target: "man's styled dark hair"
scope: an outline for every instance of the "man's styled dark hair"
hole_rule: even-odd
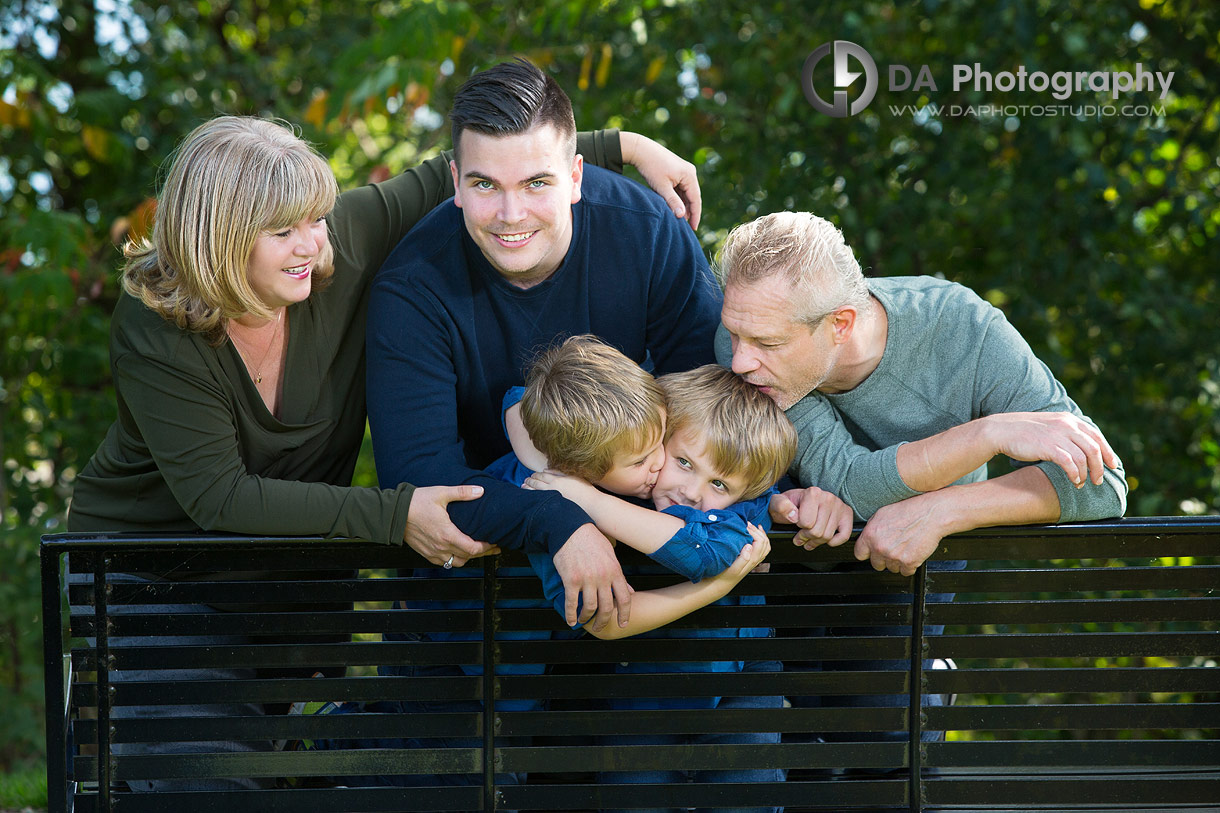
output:
[[[450,116],[454,154],[460,164],[460,135],[466,129],[492,136],[505,136],[523,133],[541,125],[552,125],[563,139],[570,141],[570,154],[575,155],[575,123],[570,100],[554,79],[525,59],[519,57],[510,62],[502,63],[472,76],[461,87],[455,96]]]

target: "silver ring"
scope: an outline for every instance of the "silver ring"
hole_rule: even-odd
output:
[[[451,569],[453,566],[454,555],[451,555],[447,561],[443,565],[443,569]]]

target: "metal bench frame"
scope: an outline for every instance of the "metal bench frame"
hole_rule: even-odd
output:
[[[912,579],[851,568],[850,545],[808,553],[789,545],[790,535],[773,533],[772,573],[748,575],[736,592],[767,596],[765,606],[708,607],[675,626],[775,627],[775,638],[502,640],[501,631],[563,628],[554,611],[506,605],[537,592],[536,582],[487,566],[478,578],[429,579],[406,575],[423,561],[410,550],[348,540],[60,534],[43,538],[42,559],[50,811],[253,810],[570,810],[636,806],[709,807],[781,804],[791,810],[1220,810],[1220,518],[1138,518],[1072,525],[990,529],[945,539],[933,560],[968,560],[964,571],[921,568]],[[403,696],[472,701],[479,711],[417,715],[268,716],[245,718],[115,719],[122,705],[244,698],[259,702],[392,699]],[[135,684],[112,682],[111,669],[190,662],[335,669],[390,663],[472,663],[495,677],[379,677],[368,675]],[[292,752],[121,755],[113,747],[124,741],[318,739],[391,734],[473,736],[472,746]],[[900,707],[736,709],[612,712],[575,702],[587,698],[723,695],[855,695],[906,696]],[[586,664],[626,661],[720,660],[851,663],[874,658],[900,661],[902,669],[708,674],[609,675]],[[766,766],[789,769],[785,783],[615,785],[597,772],[630,768],[736,768]],[[837,740],[756,745],[599,745],[606,733],[752,731],[833,732]],[[124,779],[154,777],[304,777],[295,787],[201,792],[131,793]],[[112,646],[114,637],[152,634],[164,629],[259,635],[264,641],[213,648]],[[313,777],[473,774],[475,784],[404,789],[309,787]],[[141,617],[117,611],[143,602],[241,605],[236,612]],[[446,630],[478,631],[470,641],[389,643],[376,633]],[[471,610],[390,609],[390,600],[429,598],[472,601]],[[548,697],[548,710],[508,712],[499,707],[507,698]],[[547,663],[553,671],[537,675],[498,674],[504,663]],[[504,771],[524,771],[540,780],[521,785],[497,783]],[[146,585],[112,583],[110,573],[149,574]],[[355,570],[399,570],[402,577],[356,578]],[[838,626],[838,637],[805,637],[809,629]],[[632,578],[637,590],[665,582],[664,576]],[[929,669],[935,659],[957,661],[957,670]],[[951,604],[928,600],[940,592],[958,595]],[[884,731],[901,731],[901,740],[877,741]],[[926,741],[925,732],[945,732],[947,741]],[[956,705],[936,705],[944,695],[958,695]]]

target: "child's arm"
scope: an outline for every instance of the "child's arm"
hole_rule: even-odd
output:
[[[547,459],[533,444],[522,422],[520,415],[521,406],[519,402],[505,410],[503,417],[506,433],[513,451],[522,464],[533,471],[541,471],[547,467]]]
[[[655,552],[684,527],[685,523],[681,519],[630,503],[618,497],[601,491],[584,480],[550,471],[538,471],[524,483],[524,488],[536,490],[555,490],[584,510],[600,531],[647,555]]]
[[[697,583],[686,582],[662,588],[635,592],[632,599],[632,610],[630,620],[626,627],[608,624],[600,630],[586,629],[600,639],[610,640],[633,636],[668,624],[729,594],[744,576],[760,565],[770,551],[769,539],[761,528],[750,523],[749,528],[753,542],[744,546],[733,564],[720,574]]]
[[[773,521],[798,525],[800,529],[794,536],[793,543],[811,551],[825,542],[833,547],[840,545],[851,536],[854,514],[851,508],[835,495],[813,486],[804,489],[793,489],[773,496],[770,503],[770,511]]]

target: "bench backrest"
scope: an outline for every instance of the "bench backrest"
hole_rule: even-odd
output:
[[[598,809],[649,805],[687,807],[778,805],[793,810],[887,810],[1157,806],[1208,809],[1220,796],[1220,521],[1215,517],[1134,519],[1066,526],[992,530],[946,539],[931,563],[910,579],[851,566],[850,545],[807,553],[776,533],[770,573],[747,576],[735,593],[766,600],[709,607],[672,626],[667,637],[604,641],[568,635],[554,609],[538,605],[538,583],[512,555],[485,569],[470,564],[458,579],[417,575],[421,560],[413,551],[348,540],[58,535],[43,539],[50,810],[355,810]],[[264,789],[132,794],[125,783],[152,778],[199,780],[245,777]],[[307,701],[361,702],[367,714],[263,715],[257,709]],[[307,790],[318,778],[396,777],[420,786]],[[785,768],[788,781],[723,783],[697,772]],[[349,740],[380,747],[266,751],[269,741]],[[684,771],[696,780],[622,785],[620,771]],[[683,662],[746,663],[742,671],[690,671]],[[187,743],[188,753],[144,753],[140,743]],[[636,590],[674,582],[674,576],[635,576]],[[59,625],[65,584],[71,623]],[[199,679],[199,670],[220,670],[226,679]],[[777,734],[783,741],[759,744],[754,735]],[[127,681],[132,670],[167,670]],[[234,741],[253,750],[219,748]]]

